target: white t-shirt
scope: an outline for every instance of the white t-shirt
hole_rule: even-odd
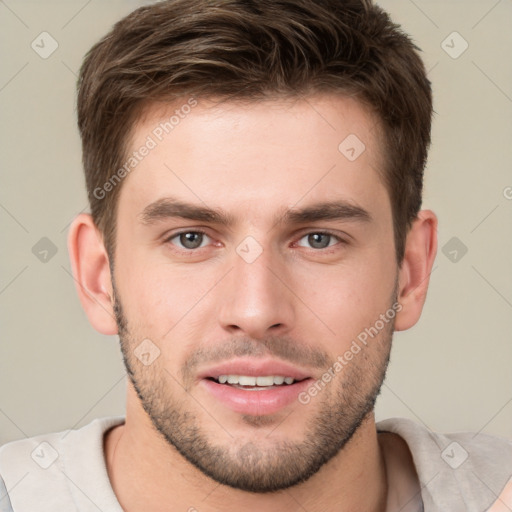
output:
[[[103,450],[103,436],[111,427],[124,423],[124,417],[107,417],[98,419],[79,429],[37,436],[8,443],[0,447],[0,512],[123,512],[109,481]],[[402,437],[409,446],[421,485],[421,495],[425,512],[484,512],[494,503],[512,474],[512,441],[483,434],[465,433],[443,434],[434,433],[409,419],[393,418],[377,423],[377,432],[392,432]]]

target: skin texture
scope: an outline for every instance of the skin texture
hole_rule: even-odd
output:
[[[399,269],[396,263],[390,200],[382,179],[380,137],[376,120],[356,100],[321,94],[298,100],[272,100],[248,104],[202,100],[123,180],[117,215],[117,244],[112,275],[103,242],[89,215],[80,215],[73,223],[69,237],[69,250],[82,304],[94,328],[105,334],[119,334],[128,374],[126,423],[110,432],[105,439],[106,466],[115,492],[124,510],[266,510],[390,510],[403,500],[408,501],[419,490],[409,452],[397,435],[376,433],[372,406],[385,376],[393,329],[404,330],[415,324],[421,314],[436,249],[436,217],[431,211],[422,211],[408,233],[405,260]],[[199,375],[214,362],[242,357],[250,360],[287,362],[316,381],[348,350],[356,337],[399,302],[399,311],[306,406],[296,401],[271,414],[241,414],[228,408],[209,393]],[[232,220],[227,226],[214,220],[167,217],[144,223],[143,213],[154,202],[167,197],[198,206],[221,210]],[[290,221],[285,213],[332,201],[343,202],[353,214],[335,219]],[[130,146],[137,149],[175,106],[153,105],[135,127]],[[337,147],[351,133],[364,142],[365,151],[352,162]],[[136,358],[136,348],[147,338],[160,355],[148,366]],[[187,250],[177,232],[206,232],[200,248]],[[250,264],[236,249],[250,235],[250,251],[262,252]],[[326,246],[307,235],[327,232],[333,236],[320,238]],[[366,217],[353,215],[354,206],[367,213]]]

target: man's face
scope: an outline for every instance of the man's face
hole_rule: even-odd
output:
[[[152,138],[157,144],[123,182],[118,204],[115,267],[116,312],[125,363],[140,401],[132,407],[141,417],[147,414],[155,427],[186,459],[218,482],[249,491],[264,492],[285,488],[309,477],[341,450],[371,411],[386,372],[394,321],[378,322],[396,300],[397,267],[394,250],[391,205],[381,176],[383,160],[374,119],[354,100],[330,96],[319,96],[297,101],[269,101],[249,104],[200,102],[159,142],[154,130],[172,114],[155,105],[138,124],[131,144],[135,151]],[[373,333],[352,357],[344,357],[362,331]],[[310,386],[325,377],[316,394]]]

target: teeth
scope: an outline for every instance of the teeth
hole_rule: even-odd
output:
[[[259,386],[272,386],[274,383],[274,378],[271,376],[259,376],[255,379],[255,383]]]
[[[239,376],[238,379],[238,383],[239,385],[248,386],[255,386],[257,378],[256,377],[246,376]]]
[[[295,382],[295,378],[280,376],[260,376],[256,377],[252,376],[226,375],[222,375],[217,378],[219,383],[224,384],[226,383],[231,384],[245,386],[254,386],[269,387],[275,385],[281,385],[284,383],[289,385]]]

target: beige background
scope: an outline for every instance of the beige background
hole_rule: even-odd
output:
[[[380,0],[422,49],[434,88],[436,117],[433,128],[433,144],[426,174],[425,206],[439,214],[439,252],[423,317],[416,327],[395,337],[391,366],[377,408],[377,420],[393,416],[406,416],[441,431],[471,430],[512,437],[512,199],[512,160],[512,2],[508,0],[439,1],[419,0]],[[87,206],[74,108],[76,74],[85,52],[115,21],[142,3],[133,1],[34,1],[8,0],[0,2],[1,71],[0,80],[0,106],[2,110],[0,216],[2,232],[0,290],[2,336],[0,348],[0,443],[35,434],[82,426],[98,416],[123,414],[125,381],[117,338],[102,336],[93,330],[79,304],[70,271],[66,245],[67,228],[73,217]],[[56,51],[44,60],[31,47],[31,42],[45,30],[59,43]],[[443,50],[441,43],[456,30],[470,45],[456,60]],[[32,253],[32,247],[45,236],[54,244],[58,252],[44,264]],[[454,263],[440,250],[454,236],[469,249]],[[460,39],[453,35],[446,39],[452,53],[462,48]]]

